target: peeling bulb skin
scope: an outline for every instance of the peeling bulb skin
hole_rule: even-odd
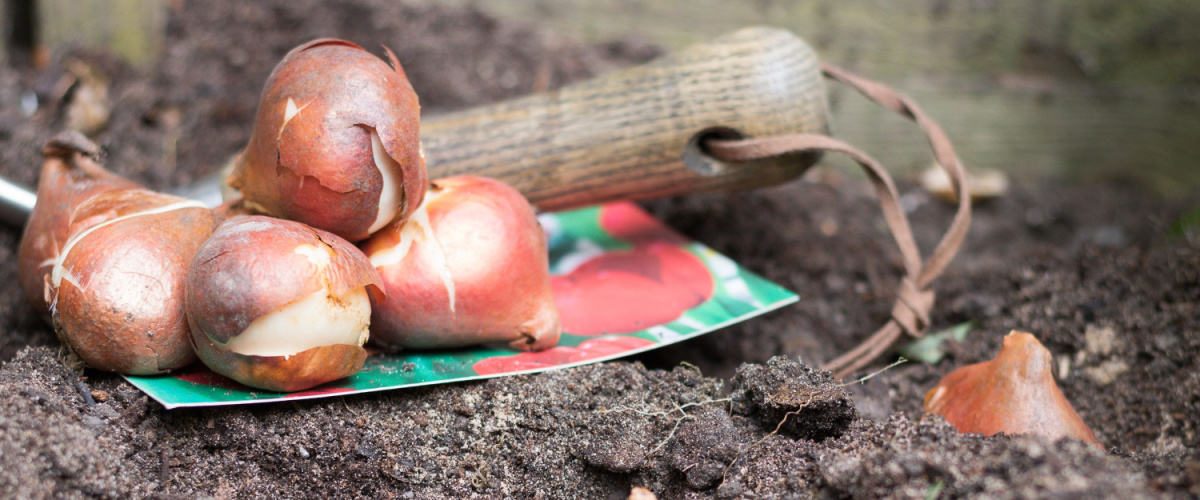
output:
[[[251,387],[280,391],[296,391],[351,375],[362,368],[371,312],[369,293],[384,298],[380,277],[362,252],[344,239],[300,223],[260,216],[236,216],[223,222],[193,258],[185,289],[187,312],[192,342],[201,360],[212,370]]]
[[[46,297],[45,282],[53,265],[68,237],[72,214],[77,207],[99,194],[111,190],[138,187],[136,183],[120,177],[104,169],[94,158],[100,149],[77,132],[66,132],[49,141],[43,149],[44,158],[37,191],[37,202],[25,227],[18,249],[18,280],[25,298],[46,321],[50,321],[50,310]]]
[[[425,203],[414,210],[407,222],[391,224],[361,245],[382,276],[388,295],[386,299],[374,297],[371,331],[371,341],[388,348],[440,348],[499,342],[520,350],[542,350],[556,345],[562,330],[551,292],[546,241],[531,206],[516,190],[496,180],[462,175],[436,181],[425,198]]]
[[[197,202],[140,189],[116,189],[99,194],[77,208],[70,224],[70,234],[45,283],[47,299],[50,303],[55,331],[62,342],[91,368],[133,375],[153,375],[180,368],[195,361],[184,306],[184,281],[192,256],[212,232],[217,220],[213,212]]]
[[[247,201],[247,205],[263,214],[302,222],[352,241],[361,241],[393,220],[404,220],[408,215],[405,208],[419,205],[428,183],[419,143],[419,106],[416,94],[390,51],[391,66],[355,44],[325,38],[295,48],[276,67],[264,87],[251,140],[237,159],[227,183]]]
[[[999,433],[1016,434],[1031,434],[1054,440],[1065,438],[1077,439],[1101,446],[1091,430],[1081,419],[1059,389],[1052,374],[1052,356],[1032,334],[1014,331],[1005,337],[1001,351],[993,360],[956,369],[947,375],[932,389],[925,394],[924,411],[941,415],[961,432],[977,433],[988,435]]]

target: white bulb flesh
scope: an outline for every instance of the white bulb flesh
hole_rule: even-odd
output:
[[[318,273],[323,273],[329,265],[334,254],[332,248],[325,244],[319,246],[307,244],[301,244],[294,248],[293,253],[305,256],[308,261],[315,266]]]
[[[363,286],[340,297],[334,297],[326,290],[321,290],[253,321],[245,331],[224,345],[224,349],[244,355],[267,356],[290,356],[312,348],[340,344],[362,346],[368,338],[371,311],[369,295]]]
[[[276,140],[279,141],[289,122],[299,114],[309,103],[302,106],[297,106],[294,100],[290,97],[289,97],[286,104],[283,121],[280,126]]]
[[[455,313],[456,301],[455,284],[446,260],[445,251],[434,234],[427,210],[428,204],[443,194],[435,188],[426,193],[423,203],[410,213],[409,219],[399,228],[399,242],[393,247],[369,254],[368,258],[374,268],[381,269],[397,264],[405,259],[415,242],[422,242],[428,245],[430,264],[441,280],[448,296],[448,306],[451,313]]]
[[[372,150],[375,164],[383,177],[383,185],[380,193],[379,208],[376,219],[373,224],[369,227],[368,232],[373,233],[381,229],[394,220],[398,213],[403,200],[403,170],[400,164],[388,155],[377,132],[371,128]]]
[[[428,214],[427,207],[434,200],[441,196],[442,192],[436,189],[429,189],[424,197],[422,204],[411,211],[408,221],[399,228],[400,241],[396,246],[372,253],[368,256],[372,265],[377,268],[393,265],[403,260],[407,255],[414,241],[418,239],[435,240]]]

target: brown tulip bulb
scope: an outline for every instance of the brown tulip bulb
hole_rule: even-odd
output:
[[[547,241],[531,206],[516,190],[497,180],[467,176],[436,180],[424,200],[405,223],[394,223],[365,242],[362,247],[383,278],[388,294],[386,299],[377,298],[372,321],[372,339],[382,345],[395,348],[440,348],[501,341],[519,350],[540,350],[555,346],[562,331],[550,288]]]
[[[195,360],[184,308],[184,281],[191,258],[214,229],[216,218],[202,203],[138,188],[109,190],[96,195],[76,208],[70,222],[68,237],[46,280],[46,299],[49,303],[56,332],[65,345],[91,368],[133,375],[158,374],[182,367]]]
[[[273,70],[262,94],[250,143],[235,161],[234,173],[228,179],[230,186],[240,192],[248,208],[277,217],[302,222],[352,241],[362,240],[394,220],[405,220],[410,209],[419,205],[428,183],[419,142],[419,106],[417,97],[393,53],[387,51],[392,67],[354,43],[324,38],[293,49]]]
[[[1054,441],[1065,437],[1086,441],[1100,446],[1091,429],[1083,422],[1057,386],[1051,371],[1052,354],[1030,333],[1013,331],[1004,338],[1002,351],[992,360],[959,368],[946,375],[935,387],[925,394],[924,411],[941,415],[959,431],[989,435],[997,433],[1020,434],[1034,434]]]
[[[186,286],[186,307],[196,353],[210,369],[248,386],[275,391],[298,391],[357,373],[365,361],[371,310],[368,287],[377,287],[381,279],[361,251],[345,240],[330,233],[295,222],[260,216],[236,216],[221,224],[194,257]]]
[[[37,201],[25,226],[18,250],[18,281],[27,300],[47,321],[51,320],[49,305],[46,301],[46,279],[67,240],[71,216],[78,206],[100,193],[115,189],[137,187],[136,183],[120,177],[104,169],[95,161],[100,149],[78,132],[64,132],[48,142],[43,149],[44,160],[37,190]]]

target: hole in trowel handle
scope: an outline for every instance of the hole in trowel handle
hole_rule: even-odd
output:
[[[729,167],[726,162],[711,155],[704,144],[708,139],[740,139],[744,137],[742,133],[732,128],[726,127],[710,127],[699,132],[692,136],[686,144],[683,151],[682,158],[686,166],[692,171],[705,176],[711,176],[720,174],[726,171]]]

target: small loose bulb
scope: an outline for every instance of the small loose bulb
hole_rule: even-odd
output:
[[[958,368],[947,375],[925,395],[924,408],[926,412],[941,415],[959,431],[989,435],[997,433],[1032,434],[1055,440],[1066,437],[1085,441],[1101,446],[1092,431],[1081,419],[1059,389],[1053,377],[1050,352],[1031,334],[1015,331],[1004,337],[1002,351],[992,360]]]

